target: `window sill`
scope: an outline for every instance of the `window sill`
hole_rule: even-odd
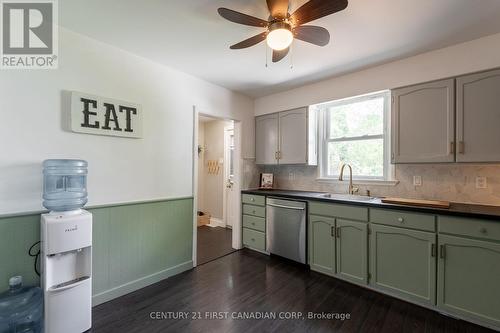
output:
[[[369,185],[390,186],[394,186],[398,184],[400,182],[397,180],[390,180],[372,179],[374,180],[366,179],[353,179],[353,184],[356,185]],[[348,180],[340,181],[338,179],[330,178],[324,178],[318,177],[320,178],[316,178],[316,181],[321,183],[340,184],[344,184],[348,183]]]

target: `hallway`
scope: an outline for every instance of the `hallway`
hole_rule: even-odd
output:
[[[221,257],[236,251],[232,247],[232,229],[219,227],[201,226],[198,227],[197,254],[197,264],[200,265]]]

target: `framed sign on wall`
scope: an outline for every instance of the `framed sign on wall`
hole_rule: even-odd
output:
[[[72,131],[80,133],[100,135],[115,136],[133,138],[142,138],[143,134],[143,118],[142,109],[139,104],[118,100],[72,91],[71,94],[71,111],[70,122]]]

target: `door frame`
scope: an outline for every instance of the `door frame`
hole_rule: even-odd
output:
[[[223,181],[223,191],[224,195],[223,204],[223,223],[227,229],[228,224],[227,207],[228,209],[227,200],[228,202],[227,193],[228,195],[227,183],[229,172],[230,167],[229,166],[230,157],[229,150],[229,143],[230,133],[234,134],[235,130],[234,129],[234,120],[232,129],[225,127],[224,130],[224,155],[223,176],[224,180]],[[234,154],[233,156],[233,164],[234,162]],[[234,164],[233,167],[234,170]],[[232,229],[232,224],[231,227]]]
[[[197,225],[198,191],[198,171],[199,163],[198,152],[199,116],[205,116],[219,120],[233,120],[234,124],[234,137],[235,141],[234,164],[234,175],[235,183],[234,190],[239,194],[241,190],[242,172],[241,154],[242,146],[242,139],[241,134],[242,130],[241,121],[234,119],[225,118],[220,116],[214,116],[214,113],[193,105],[193,115],[192,168],[192,185],[193,207],[193,236],[192,255],[193,267],[197,267]],[[233,224],[232,229],[232,247],[235,249],[242,249],[241,220],[241,196],[237,196],[236,203],[236,219]],[[225,195],[223,199],[225,202]]]

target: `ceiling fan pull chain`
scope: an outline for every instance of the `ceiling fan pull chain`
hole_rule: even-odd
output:
[[[268,53],[267,44],[265,44],[265,50],[266,58],[265,67],[268,68]]]
[[[293,55],[294,51],[293,42],[292,43],[290,46],[290,69],[293,69]]]

